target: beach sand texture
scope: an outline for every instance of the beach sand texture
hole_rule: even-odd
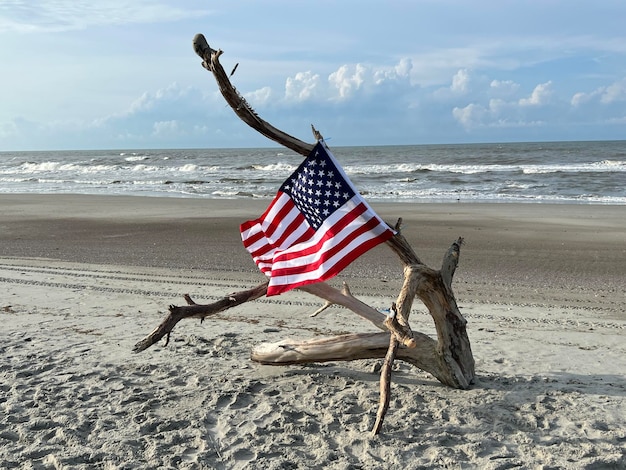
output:
[[[3,324],[0,371],[0,468],[143,469],[166,468],[327,468],[334,469],[421,468],[480,469],[534,468],[597,469],[626,468],[626,206],[511,204],[386,204],[373,206],[390,223],[403,216],[404,233],[424,262],[437,269],[449,245],[460,235],[466,239],[453,285],[461,312],[467,319],[478,379],[470,390],[451,390],[412,366],[397,361],[392,378],[392,401],[380,436],[370,437],[378,404],[378,360],[277,367],[260,365],[249,361],[250,348],[258,343],[372,330],[372,326],[346,309],[332,307],[313,319],[308,316],[324,302],[300,291],[255,301],[198,322],[180,322],[167,347],[160,343],[137,355],[131,348],[163,320],[169,304],[182,304],[185,292],[199,302],[209,302],[231,292],[254,286],[264,280],[239,242],[238,223],[261,214],[268,201],[1,194],[0,199],[0,319]],[[376,308],[388,309],[401,286],[401,264],[384,244],[366,254],[330,283],[338,287],[345,279],[355,296]],[[423,304],[414,304],[412,328],[432,335],[435,330]]]

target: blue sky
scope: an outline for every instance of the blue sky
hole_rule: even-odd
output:
[[[311,141],[310,124],[314,124],[334,146],[439,143],[626,139],[626,1],[506,0],[301,1],[107,0],[0,0],[0,150],[244,147],[275,146],[242,123],[224,103],[211,74],[203,69],[190,44],[195,33],[203,33],[212,47],[225,50],[220,60],[227,71],[239,63],[232,82],[266,121],[304,140]]]

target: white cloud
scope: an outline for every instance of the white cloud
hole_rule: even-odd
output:
[[[365,80],[366,68],[361,64],[356,64],[355,66],[343,65],[336,71],[330,74],[328,78],[329,83],[337,90],[339,99],[346,99],[352,96],[354,92],[360,88],[364,84]]]
[[[181,131],[178,121],[174,120],[167,121],[158,121],[153,124],[153,130],[152,135],[156,137],[167,137],[174,136],[180,133]]]
[[[288,77],[285,83],[284,102],[292,104],[312,101],[323,102],[337,102],[346,103],[359,101],[366,102],[370,99],[376,99],[381,93],[389,95],[389,99],[404,93],[411,88],[409,77],[412,66],[410,59],[402,58],[395,66],[374,66],[363,64],[345,64],[340,66],[334,71],[328,74],[326,82],[321,75],[309,71],[296,73],[293,77]],[[273,94],[270,89],[265,94]]]
[[[463,69],[470,70],[476,70],[484,67],[490,65],[490,61],[486,58],[491,52],[478,45],[479,46],[455,47],[444,49],[432,49],[428,52],[414,55],[410,57],[413,66],[411,70],[411,83],[425,87],[434,86],[440,86],[449,81],[451,75]]]
[[[505,112],[512,107],[511,103],[499,98],[493,98],[489,100],[489,109],[494,113],[500,115]]]
[[[575,107],[579,107],[587,103],[594,102],[598,102],[605,105],[611,104],[622,101],[626,101],[626,77],[607,86],[600,87],[589,93],[583,92],[579,92],[574,94],[571,100],[571,105]]]
[[[412,61],[408,58],[400,58],[399,64],[394,67],[394,71],[397,76],[402,77],[409,77],[413,68]]]
[[[0,3],[0,32],[17,33],[36,33],[57,32],[86,29],[87,27],[99,25],[153,23],[170,22],[190,18],[197,18],[211,14],[210,10],[180,7],[164,2],[157,2],[145,0],[138,0],[131,2],[124,0],[108,0],[104,2],[95,2],[80,0],[15,0]]]
[[[201,93],[189,86],[185,87],[181,87],[178,83],[175,82],[165,87],[160,89],[153,93],[145,92],[130,105],[129,113],[138,113],[144,111],[148,111],[167,102],[175,102],[194,93]]]
[[[543,126],[547,123],[540,119],[533,119],[518,113],[519,107],[517,103],[506,102],[502,100],[490,100],[489,105],[485,107],[479,104],[473,103],[462,108],[456,107],[451,111],[454,118],[466,131],[470,131],[480,128],[523,128]]]
[[[571,105],[575,107],[578,107],[590,101],[597,93],[595,92],[590,93],[578,92],[579,93],[575,93],[571,100]]]
[[[451,91],[456,94],[464,94],[468,92],[470,88],[470,75],[467,69],[459,69],[452,79],[452,83],[450,87]]]
[[[264,105],[268,103],[272,100],[273,94],[271,88],[266,86],[260,89],[247,93],[244,95],[247,101],[253,106],[259,106]]]
[[[308,100],[314,97],[317,93],[320,86],[320,77],[318,74],[314,74],[310,71],[305,72],[300,72],[295,75],[295,77],[288,77],[285,86],[285,97],[287,101],[291,101],[300,102]]]
[[[373,83],[378,86],[382,85],[385,83],[403,81],[409,82],[408,81],[412,67],[412,62],[407,58],[401,58],[396,66],[389,68],[377,68],[373,67],[372,70]]]
[[[602,94],[600,99],[602,103],[607,104],[619,101],[626,101],[626,78],[619,81],[615,82],[607,87]]]
[[[519,85],[512,81],[491,80],[485,83],[481,89],[477,89],[471,96],[472,102],[464,106],[455,106],[452,111],[452,116],[466,131],[478,128],[505,128],[538,126],[545,124],[545,119],[554,116],[554,110],[559,106],[555,99],[551,81],[536,85],[528,97],[518,98],[517,93]]]
[[[497,94],[499,96],[504,96],[511,95],[515,93],[519,90],[520,85],[512,80],[507,80],[503,81],[499,80],[492,80],[490,84],[490,91]]]
[[[523,98],[518,101],[521,106],[541,106],[547,104],[553,94],[552,85],[552,81],[547,82],[536,86],[531,94],[528,98]]]
[[[458,107],[454,107],[452,111],[453,116],[464,128],[469,129],[483,125],[488,113],[487,109],[479,104],[472,103],[462,108]]]
[[[450,80],[450,84],[451,85],[439,88],[432,93],[432,95],[435,99],[445,101],[456,101],[461,97],[465,97],[478,94],[484,91],[483,89],[485,78],[482,76],[478,76],[471,71],[465,68],[461,68],[455,72]]]

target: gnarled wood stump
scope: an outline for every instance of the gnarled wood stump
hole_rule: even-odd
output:
[[[332,361],[346,361],[370,358],[384,358],[380,382],[381,399],[373,434],[380,432],[389,402],[391,368],[395,359],[399,359],[430,373],[442,383],[453,388],[467,389],[473,381],[475,374],[474,361],[466,328],[466,321],[459,311],[452,289],[452,281],[459,259],[462,237],[455,241],[444,256],[441,269],[435,270],[422,263],[402,234],[401,235],[401,218],[395,226],[396,234],[386,242],[404,265],[404,283],[395,303],[392,307],[393,315],[387,316],[352,296],[348,288],[338,290],[323,282],[304,286],[300,288],[327,301],[324,307],[335,304],[344,306],[370,322],[381,331],[299,341],[290,340],[260,344],[252,349],[251,359],[259,363],[277,365]],[[314,146],[283,132],[261,119],[230,82],[219,61],[222,51],[211,49],[203,35],[197,34],[193,41],[194,50],[203,60],[202,65],[213,74],[224,98],[240,119],[268,138],[304,156],[308,155]],[[135,345],[134,352],[144,351],[164,337],[169,341],[169,335],[178,322],[187,318],[203,318],[265,295],[268,286],[266,282],[253,288],[228,295],[212,304],[198,305],[189,296],[185,297],[189,305],[181,307],[170,306],[170,313],[152,333]],[[419,298],[427,308],[435,323],[437,339],[410,329],[409,316],[415,297]],[[321,135],[313,128],[314,136],[319,140]]]

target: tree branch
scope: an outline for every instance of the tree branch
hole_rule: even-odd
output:
[[[384,419],[389,407],[391,388],[391,375],[393,363],[397,353],[399,342],[392,333],[389,338],[389,346],[383,362],[380,374],[380,401],[375,424],[372,430],[372,436],[378,435],[382,427]]]
[[[266,137],[304,156],[307,157],[315,146],[300,140],[276,128],[259,117],[242,95],[237,91],[230,81],[218,59],[224,51],[211,49],[203,34],[196,34],[193,40],[193,46],[195,53],[203,59],[203,67],[212,72],[216,80],[221,93],[226,101],[240,119],[248,125]]]
[[[179,321],[188,318],[198,318],[203,319],[207,316],[212,315],[265,295],[267,291],[268,281],[253,288],[234,293],[210,304],[203,305],[197,304],[187,295],[184,296],[189,305],[180,307],[172,305],[169,308],[169,315],[146,337],[134,346],[133,352],[140,352],[146,350],[166,336],[166,346],[169,342],[169,337],[172,331]]]

